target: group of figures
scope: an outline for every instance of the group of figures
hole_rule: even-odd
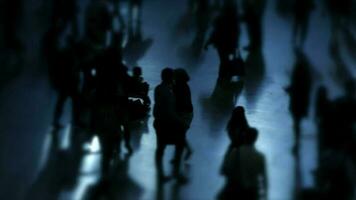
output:
[[[58,133],[62,126],[60,120],[66,100],[72,99],[72,151],[82,151],[81,134],[87,134],[86,138],[92,138],[94,134],[98,135],[102,154],[101,165],[103,180],[111,177],[110,171],[112,160],[120,154],[120,145],[123,138],[128,155],[132,154],[130,126],[132,122],[147,119],[151,106],[151,102],[148,96],[149,86],[142,77],[142,69],[136,64],[152,44],[152,39],[144,39],[142,32],[141,11],[142,1],[136,0],[129,1],[129,11],[128,25],[120,12],[121,1],[117,0],[92,0],[86,10],[84,36],[80,37],[77,21],[77,6],[74,1],[58,0],[53,2],[53,14],[50,27],[44,38],[44,52],[49,68],[50,80],[58,95],[53,124],[53,134],[54,144],[58,143]],[[233,0],[216,1],[212,4],[207,0],[189,1],[189,8],[196,13],[197,33],[192,42],[195,54],[200,55],[203,49],[212,44],[216,50],[220,59],[218,81],[218,85],[224,86],[231,81],[233,76],[250,76],[248,63],[240,55],[240,35],[242,22],[246,23],[247,32],[249,37],[249,44],[245,49],[252,55],[262,55],[263,37],[263,17],[267,0],[244,0],[238,3]],[[183,69],[164,68],[161,73],[161,83],[155,88],[153,113],[157,144],[155,159],[158,181],[162,183],[171,178],[164,173],[163,158],[167,145],[175,145],[175,152],[173,160],[173,177],[180,182],[186,182],[187,178],[181,174],[181,162],[185,152],[185,159],[189,159],[192,149],[187,139],[187,134],[193,118],[193,107],[189,85],[189,74]],[[328,162],[335,157],[341,158],[338,163],[346,169],[350,160],[355,161],[354,116],[355,110],[354,83],[347,82],[347,95],[339,100],[332,101],[328,99],[326,88],[321,88],[318,93],[317,116],[320,134],[320,155],[331,152],[333,156],[319,159],[318,180],[319,197],[344,194],[346,199],[354,190],[349,187],[347,169],[341,177],[334,175],[342,173],[339,165],[331,166]],[[238,196],[244,199],[255,199],[266,198],[268,189],[265,158],[254,146],[258,136],[258,130],[250,126],[246,118],[244,107],[238,106],[233,111],[227,129],[230,143],[220,172],[226,177],[226,184],[218,196],[219,199],[234,199]],[[309,16],[315,5],[310,1],[295,1],[295,30],[296,62],[292,77],[291,85],[286,89],[291,98],[290,109],[294,122],[295,141],[294,154],[298,156],[301,134],[301,120],[307,116],[311,94],[312,80],[309,62],[301,49],[306,38]],[[340,16],[341,10],[333,22],[335,28],[348,23],[346,17]],[[206,39],[210,17],[216,18],[213,24],[211,36]],[[330,11],[337,15],[336,7],[331,6]],[[258,59],[251,57],[254,63]],[[243,12],[239,13],[241,4]],[[129,70],[132,66],[132,71],[130,76]],[[334,117],[339,115],[337,122]]]
[[[183,51],[190,55],[185,56],[192,63],[197,64],[204,54],[204,50],[207,50],[209,46],[213,46],[216,50],[218,54],[220,62],[219,66],[219,82],[229,81],[233,76],[240,75],[244,75],[244,69],[241,64],[240,41],[242,26],[246,24],[246,30],[248,34],[249,44],[243,48],[252,54],[261,50],[263,37],[262,33],[264,12],[266,7],[266,0],[259,0],[255,1],[247,0],[238,1],[234,0],[219,0],[215,1],[203,0],[188,0],[187,11],[178,22],[176,29],[176,34],[188,33],[192,29],[194,33],[193,39],[188,48]],[[210,29],[212,33],[208,34]]]
[[[314,177],[316,184],[315,190],[306,192],[299,193],[299,198],[311,198],[331,199],[336,198],[347,199],[351,199],[354,194],[354,172],[356,160],[355,155],[355,148],[356,140],[354,139],[355,131],[354,127],[356,120],[354,113],[356,108],[355,85],[356,83],[354,79],[344,79],[341,86],[343,93],[340,97],[333,99],[330,98],[328,88],[322,84],[320,86],[313,81],[313,69],[311,63],[303,52],[296,50],[296,61],[292,73],[290,85],[285,89],[290,98],[289,108],[293,121],[294,145],[292,149],[292,153],[296,160],[296,165],[300,165],[301,159],[301,148],[304,138],[303,121],[308,117],[310,112],[314,113],[316,127],[317,127],[316,139],[317,143],[317,166]],[[299,166],[296,167],[296,188],[298,193],[302,187],[302,180],[300,176],[301,172]],[[316,94],[312,93],[316,87]],[[315,102],[310,101],[315,97]]]
[[[83,143],[92,137],[94,133],[98,135],[101,146],[102,157],[102,170],[104,177],[109,172],[110,162],[116,153],[120,153],[119,146],[123,137],[128,154],[132,154],[133,150],[130,141],[130,127],[133,122],[146,119],[150,110],[151,102],[148,96],[149,84],[143,80],[141,67],[136,65],[137,60],[143,56],[153,41],[143,39],[141,28],[141,1],[130,1],[129,6],[131,10],[128,20],[128,29],[124,19],[120,14],[120,1],[96,0],[91,1],[86,9],[84,25],[84,35],[80,37],[77,21],[78,8],[75,1],[56,0],[52,2],[52,16],[50,26],[43,40],[43,52],[47,62],[50,81],[58,96],[54,114],[53,127],[53,137],[54,145],[58,147],[59,133],[62,127],[61,120],[66,101],[71,99],[72,107],[72,130],[71,147],[74,153],[82,151]]]

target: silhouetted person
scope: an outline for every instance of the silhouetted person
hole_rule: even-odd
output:
[[[124,59],[129,66],[136,66],[138,61],[147,53],[148,49],[152,46],[153,40],[152,38],[145,38],[142,29],[142,0],[131,0],[129,6],[129,15],[128,30],[127,43],[125,47],[124,48]]]
[[[123,16],[122,15],[120,10],[120,6],[121,0],[112,0],[113,6],[114,6],[113,13],[114,17],[116,17],[118,21],[119,25],[118,23],[119,27],[120,25],[119,30],[124,30],[126,27],[125,21]]]
[[[298,152],[300,136],[301,132],[300,128],[303,117],[304,119],[308,114],[309,106],[311,89],[312,85],[312,77],[310,69],[310,64],[303,52],[297,49],[296,54],[296,61],[291,77],[291,81],[290,85],[286,90],[290,97],[290,104],[289,108],[293,119],[293,123],[295,139],[295,144],[293,150],[294,154]]]
[[[142,10],[142,1],[144,0],[130,0],[129,3],[129,17],[128,21],[129,27],[129,35],[136,30],[138,30],[139,26],[141,26]]]
[[[267,194],[267,189],[268,187],[267,182],[266,163],[264,155],[259,151],[255,147],[255,143],[258,137],[258,131],[253,128],[249,128],[246,133],[245,144],[238,148],[234,148],[227,158],[223,164],[223,169],[222,173],[226,178],[226,183],[223,189],[219,194],[218,199],[226,200],[233,199],[242,199],[257,200],[262,198],[266,200]]]
[[[237,106],[233,111],[230,119],[227,126],[227,131],[230,141],[230,143],[228,153],[233,147],[237,148],[244,144],[246,135],[246,131],[248,130],[249,126],[245,113],[245,109],[241,106]]]
[[[230,56],[235,56],[237,50],[239,46],[239,39],[240,33],[239,22],[240,22],[237,11],[237,4],[232,0],[226,0],[222,9],[214,24],[213,31],[211,35],[206,44],[206,49],[209,45],[213,45],[216,49],[218,53],[220,61],[219,78],[220,79],[224,78],[228,74],[229,68],[228,64],[230,61]]]
[[[98,55],[96,61],[97,69],[96,67],[95,86],[96,84],[95,90],[93,108],[93,115],[92,122],[93,130],[98,134],[100,143],[102,148],[102,172],[104,177],[108,175],[111,160],[115,156],[115,152],[120,153],[120,145],[122,128],[126,147],[130,155],[132,153],[132,149],[130,145],[130,135],[128,125],[128,107],[127,84],[129,80],[126,67],[116,58],[119,57],[114,49],[110,48]]]
[[[295,11],[294,22],[293,38],[294,44],[297,47],[302,47],[304,44],[307,37],[310,15],[313,10],[315,6],[313,0],[296,0],[295,3],[294,7]]]
[[[145,105],[149,107],[151,102],[148,96],[149,89],[149,85],[144,79],[142,75],[142,68],[137,66],[133,68],[132,73],[132,81],[131,85],[132,91],[132,96],[141,98],[144,102],[144,106]]]
[[[106,40],[108,31],[111,29],[112,25],[112,15],[109,10],[108,5],[108,0],[91,0],[87,8],[85,16],[85,37],[97,47],[101,47],[106,46]]]
[[[195,36],[192,42],[193,53],[194,53],[196,57],[200,56],[202,49],[203,51],[207,29],[208,31],[210,20],[210,4],[208,0],[195,0],[195,6],[194,4],[195,12],[195,17],[196,31]]]
[[[133,153],[132,152],[132,148],[130,144],[130,139],[131,135],[129,127],[130,113],[129,106],[129,102],[128,100],[130,91],[131,77],[128,75],[127,68],[122,62],[121,46],[116,43],[112,43],[111,47],[106,50],[103,66],[107,66],[109,65],[116,69],[116,74],[114,70],[113,73],[115,73],[117,81],[119,85],[119,100],[118,104],[120,107],[119,114],[120,124],[123,128],[125,146],[129,154]],[[121,44],[121,39],[116,39],[117,42]],[[119,35],[117,37],[121,38]]]
[[[148,97],[149,87],[149,83],[145,82],[142,76],[142,68],[137,66],[133,68],[130,82],[130,86],[129,97],[131,97],[129,104],[130,104],[130,119],[131,121],[138,120],[146,118],[150,109],[151,102],[149,96]]]
[[[157,146],[155,158],[157,170],[158,179],[163,181],[165,177],[163,173],[163,165],[162,161],[165,149],[167,145],[172,144],[175,146],[175,155],[173,160],[174,168],[174,176],[179,177],[179,168],[182,154],[184,149],[185,143],[185,135],[183,134],[187,128],[185,124],[181,121],[177,113],[176,108],[176,98],[173,91],[174,71],[169,68],[165,68],[161,74],[162,81],[155,89],[154,96],[155,102],[154,109],[153,113],[155,118],[154,123],[154,127],[156,131],[157,139]]]
[[[76,60],[75,48],[74,44],[72,44],[65,49],[59,51],[56,57],[55,62],[50,68],[53,82],[58,95],[57,101],[54,114],[53,124],[54,128],[59,128],[63,126],[60,123],[60,119],[62,116],[66,100],[68,99],[72,100],[72,107],[73,111],[72,120],[73,125],[77,125],[79,118],[79,96],[80,90],[79,92],[80,72]]]
[[[247,131],[249,128],[249,124],[245,114],[245,109],[241,106],[237,106],[233,111],[230,120],[229,120],[226,128],[230,142],[230,143],[224,157],[224,161],[225,160],[229,159],[230,154],[234,148],[239,148],[246,143],[246,137]]]
[[[187,128],[187,129],[183,130],[183,134],[186,135],[189,128],[193,119],[193,107],[190,86],[189,88],[188,82],[190,78],[187,72],[183,69],[177,69],[174,73],[175,79],[175,83],[173,89],[176,99],[176,108],[178,115],[181,119]],[[186,138],[185,137],[186,145],[187,152],[185,158],[185,159],[189,159],[190,155],[192,154],[192,150]]]
[[[72,39],[72,35],[68,36],[65,47],[60,47],[60,40],[63,36],[64,26],[60,23],[53,23],[43,39],[43,45],[42,49],[45,60],[48,67],[48,74],[51,85],[57,94],[57,99],[52,123],[53,129],[53,139],[54,143],[58,143],[58,130],[63,126],[60,122],[65,104],[67,100],[71,100],[72,106],[72,125],[77,126],[79,121],[80,111],[80,90],[79,86],[80,80],[80,71],[77,60],[76,50],[77,46]]]
[[[266,0],[243,0],[242,5],[244,13],[244,21],[246,22],[249,39],[249,44],[248,48],[250,49],[261,48],[262,44],[263,30],[263,25],[262,25],[264,13],[266,6]]]

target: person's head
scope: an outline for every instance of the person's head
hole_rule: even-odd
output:
[[[133,76],[136,77],[140,77],[142,75],[142,71],[141,67],[137,66],[133,68]]]
[[[247,145],[254,145],[257,140],[258,136],[258,130],[255,128],[248,128],[246,132],[245,141]]]
[[[167,83],[172,83],[174,78],[174,70],[170,68],[166,68],[162,70],[161,74],[161,78],[162,82]]]
[[[188,74],[185,69],[179,68],[180,69],[176,69],[174,72],[175,81],[178,82],[183,82],[185,83],[189,81],[190,79],[190,78]]]
[[[237,119],[232,121],[234,121],[244,118],[245,118],[245,110],[242,106],[238,106],[233,110],[232,119]]]
[[[248,123],[245,114],[245,110],[242,106],[238,106],[233,110],[232,115],[228,123],[227,128],[228,131],[232,131],[233,130],[237,127],[247,127],[248,125]]]

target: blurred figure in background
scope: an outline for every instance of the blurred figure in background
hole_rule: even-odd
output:
[[[142,1],[144,0],[130,0],[129,3],[129,16],[128,20],[129,28],[129,35],[136,31],[134,30],[138,30],[141,25],[142,13]]]
[[[210,15],[211,13],[209,0],[196,0],[194,5],[195,11],[195,15],[196,33],[192,43],[193,52],[195,57],[199,57],[202,52],[204,45],[206,34],[208,30],[210,21]]]
[[[297,0],[295,1],[294,10],[295,13],[294,17],[294,21],[293,40],[293,44],[298,48],[304,47],[303,46],[306,40],[309,28],[309,24],[310,16],[311,12],[314,10],[315,6],[314,0]]]
[[[232,152],[230,151],[234,148],[239,148],[242,144],[243,146],[244,142],[246,135],[246,131],[248,130],[249,126],[245,113],[245,109],[241,106],[237,106],[233,111],[230,119],[227,126],[227,130],[230,141],[230,144],[228,149],[227,152]]]
[[[233,0],[225,0],[223,7],[220,12],[219,16],[215,19],[213,30],[211,35],[206,44],[206,49],[209,45],[213,45],[217,52],[219,56],[220,63],[219,72],[219,79],[223,78],[224,74],[228,71],[228,67],[231,56],[236,56],[236,52],[239,46],[240,30],[240,21],[237,10],[237,3]]]
[[[142,68],[138,66],[137,66],[133,68],[130,83],[129,97],[133,99],[129,100],[131,112],[130,113],[130,121],[139,120],[148,117],[148,113],[150,109],[151,103],[150,99],[148,95],[149,89],[149,84],[143,79],[142,74]]]
[[[245,199],[254,200],[263,199],[267,199],[268,180],[267,178],[265,157],[262,152],[258,151],[255,146],[258,136],[258,131],[254,128],[248,128],[246,132],[244,143],[238,148],[234,148],[231,152],[228,157],[223,164],[222,175],[226,177],[226,183],[224,187],[218,196],[218,199],[223,200]]]
[[[98,134],[100,143],[102,148],[102,171],[103,177],[107,176],[110,168],[110,161],[120,154],[120,149],[121,133],[123,132],[126,147],[129,155],[133,152],[129,142],[130,136],[128,126],[128,101],[127,90],[128,78],[126,66],[121,63],[121,60],[117,60],[116,54],[114,54],[108,48],[108,51],[104,51],[97,57],[96,64],[97,64],[95,80],[95,89],[93,107],[92,125],[94,132]]]
[[[123,57],[124,55],[124,60],[128,66],[137,66],[139,60],[143,58],[154,42],[152,38],[145,38],[142,28],[142,0],[131,0],[129,3],[129,12],[128,29],[127,42],[123,50],[124,52]]]
[[[310,64],[303,52],[296,50],[296,62],[292,73],[290,86],[286,90],[290,97],[290,104],[289,108],[293,119],[293,123],[295,139],[295,144],[293,148],[293,153],[296,154],[298,153],[300,144],[301,126],[302,119],[306,117],[308,114],[312,83],[312,77],[311,73]]]
[[[262,47],[263,29],[263,19],[264,13],[266,6],[266,0],[243,0],[242,3],[243,13],[244,11],[243,18],[247,26],[247,30],[249,38],[249,44],[248,48],[249,50],[258,49]]]
[[[112,26],[112,14],[109,9],[109,4],[108,0],[91,0],[91,1],[87,8],[85,16],[85,35],[86,39],[90,41],[94,47],[99,48],[105,47],[107,44],[107,35]]]

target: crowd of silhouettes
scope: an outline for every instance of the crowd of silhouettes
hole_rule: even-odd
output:
[[[128,155],[119,163],[124,181],[128,181],[128,159],[134,150],[131,139],[133,123],[139,121],[146,124],[151,107],[149,95],[150,85],[143,79],[145,68],[139,67],[138,62],[146,53],[153,44],[153,38],[144,37],[142,23],[142,0],[131,0],[128,4],[129,9],[127,23],[121,12],[121,0],[91,0],[85,11],[84,22],[84,33],[80,34],[78,23],[78,8],[77,1],[65,0],[52,0],[50,24],[43,38],[42,52],[47,65],[50,82],[57,95],[52,124],[53,128],[52,135],[54,146],[58,147],[60,130],[64,127],[61,122],[67,100],[72,102],[72,149],[77,168],[80,160],[76,151],[81,151],[83,143],[89,140],[94,134],[98,136],[101,149],[101,173],[104,180],[110,179],[113,160],[120,157],[122,140]],[[267,0],[214,0],[189,0],[189,14],[194,13],[195,34],[191,43],[195,57],[200,56],[210,44],[216,49],[220,62],[217,84],[213,96],[220,101],[229,101],[228,110],[234,109],[226,129],[230,143],[224,157],[221,172],[227,183],[218,195],[217,199],[267,199],[268,183],[265,156],[255,148],[259,133],[256,128],[251,127],[247,119],[244,106],[235,107],[237,89],[245,86],[240,84],[227,92],[231,86],[233,76],[245,77],[255,82],[260,82],[264,75],[263,42],[263,23]],[[354,193],[354,166],[356,162],[355,117],[356,109],[355,82],[351,77],[344,78],[344,95],[334,100],[330,99],[327,88],[322,86],[318,89],[316,97],[316,120],[318,128],[318,167],[316,171],[316,195],[322,199],[350,199]],[[155,162],[159,186],[171,177],[164,173],[163,159],[166,147],[172,144],[176,149],[172,160],[173,168],[173,177],[183,184],[187,181],[180,168],[183,158],[188,160],[194,151],[187,138],[194,114],[191,91],[189,85],[190,77],[185,69],[164,68],[161,73],[161,83],[154,89],[153,125],[156,135],[156,142]],[[317,4],[311,0],[299,0],[292,3],[277,1],[280,16],[287,16],[289,10],[294,18],[293,39],[295,58],[290,85],[285,89],[290,98],[289,108],[293,121],[294,141],[293,154],[298,158],[302,139],[302,121],[307,118],[310,110],[313,84],[312,66],[302,49],[307,37],[310,16]],[[352,38],[351,28],[353,21],[349,19],[352,15],[353,0],[342,1],[328,0],[323,3],[331,18],[332,36],[331,50],[335,62],[342,64],[338,42],[339,35],[348,34]],[[21,49],[21,44],[17,34],[18,15],[19,9],[8,3],[5,8],[10,8],[4,15],[13,16],[15,23],[2,23],[3,37],[7,39],[4,47],[17,50]],[[242,59],[240,40],[242,23],[246,25],[249,43],[244,49],[248,52],[247,60]],[[115,190],[104,181],[94,187],[90,198],[95,199],[106,195],[103,190]],[[213,25],[211,34],[207,39],[208,25]],[[79,139],[84,132],[84,140]],[[217,94],[225,89],[222,95]],[[16,5],[22,2],[16,0]],[[252,87],[256,94],[257,89]]]
[[[123,139],[128,154],[132,154],[130,124],[135,121],[145,119],[149,112],[151,102],[148,96],[149,85],[143,78],[143,70],[140,66],[125,66],[123,58],[123,43],[126,33],[123,25],[119,29],[113,25],[115,20],[122,17],[117,8],[115,13],[108,9],[110,5],[119,6],[118,1],[98,0],[92,0],[87,7],[85,14],[85,23],[84,34],[80,38],[77,22],[77,12],[76,1],[53,1],[53,14],[49,28],[43,38],[43,53],[47,63],[50,81],[57,94],[57,102],[55,108],[53,122],[53,137],[54,145],[58,147],[58,134],[63,127],[61,120],[66,100],[72,100],[72,131],[71,144],[73,151],[81,151],[83,142],[88,141],[95,133],[99,138],[102,156],[102,174],[105,178],[109,173],[111,160],[120,153],[120,144]],[[77,141],[84,132],[85,136],[83,141]],[[130,76],[129,67],[133,68]]]

